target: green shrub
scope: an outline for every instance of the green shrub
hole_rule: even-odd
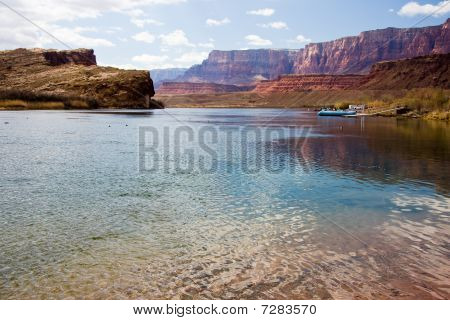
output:
[[[335,108],[340,110],[344,110],[349,108],[349,104],[350,105],[355,103],[343,102],[339,102],[334,105]]]

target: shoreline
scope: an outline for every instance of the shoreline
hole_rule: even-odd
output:
[[[142,108],[69,108],[62,106],[64,107],[22,108],[13,107],[5,108],[0,108],[0,112],[13,111],[65,111],[95,113],[105,114],[103,113],[120,114],[124,112],[133,114],[137,111],[144,112],[149,112],[159,109],[153,108],[144,109]],[[419,114],[412,112],[405,114],[372,114],[361,115],[357,117],[376,117],[385,118],[408,119],[412,119],[432,121],[439,121],[450,122],[450,111],[430,111],[430,112]],[[210,105],[206,106],[166,106],[165,109],[250,109],[280,109],[296,110],[314,113],[320,110],[316,108],[310,107],[291,107],[269,106],[262,106],[258,105],[254,106],[243,106]]]

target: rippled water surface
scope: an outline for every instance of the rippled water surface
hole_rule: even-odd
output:
[[[109,298],[254,299],[309,298],[361,299],[450,298],[450,226],[450,126],[446,123],[380,118],[361,119],[317,118],[315,114],[296,110],[262,109],[171,109],[142,113],[97,113],[60,111],[0,112],[0,299],[105,299]],[[139,129],[144,125],[159,133],[155,164],[161,167],[157,170],[139,170]],[[177,170],[176,164],[187,162],[190,155],[206,154],[198,134],[206,125],[212,133],[205,163],[214,169],[208,170],[195,161],[191,170]],[[174,128],[188,126],[195,135],[182,138],[180,148],[164,147],[164,127],[168,128],[169,140],[173,138]],[[280,134],[259,138],[242,132],[266,132],[273,129]]]

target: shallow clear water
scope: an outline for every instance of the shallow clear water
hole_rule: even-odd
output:
[[[365,119],[317,118],[315,114],[296,110],[262,109],[170,109],[137,114],[122,112],[117,113],[53,111],[0,112],[0,299],[40,298],[44,299],[175,298],[279,299],[341,298],[450,298],[450,226],[450,126],[442,122],[372,118]],[[160,134],[155,163],[160,166],[156,171],[139,168],[139,128],[143,126],[151,127]],[[171,146],[175,128],[187,125],[195,135],[182,138],[178,149]],[[206,153],[205,164],[214,168],[207,171],[197,160],[184,171],[176,166],[189,164],[189,154],[197,159]],[[209,154],[197,137],[206,125],[215,136],[207,136]],[[261,138],[253,136],[254,132],[264,132]],[[271,129],[279,135],[265,136]],[[165,126],[170,134],[164,137]]]

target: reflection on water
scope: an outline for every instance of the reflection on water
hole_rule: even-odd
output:
[[[150,298],[276,299],[280,298],[389,299],[425,298],[449,299],[450,129],[446,123],[376,118],[372,119],[354,119],[318,118],[313,114],[292,110],[235,110],[154,110],[153,115],[103,114],[56,112],[0,112],[0,193],[0,299],[23,298]],[[264,142],[280,155],[296,160],[293,168],[275,173],[262,170],[249,174],[242,171],[240,152],[235,152],[232,159],[224,159],[219,151],[217,160],[236,170],[219,170],[206,174],[198,170],[181,173],[174,171],[138,172],[138,126],[151,126],[161,131],[165,124],[174,127],[188,124],[196,131],[206,124],[225,130],[268,126],[272,127],[307,126],[313,128],[309,136],[299,135]],[[232,144],[238,151],[242,142],[235,137]],[[221,149],[226,141],[221,140],[214,148]]]

